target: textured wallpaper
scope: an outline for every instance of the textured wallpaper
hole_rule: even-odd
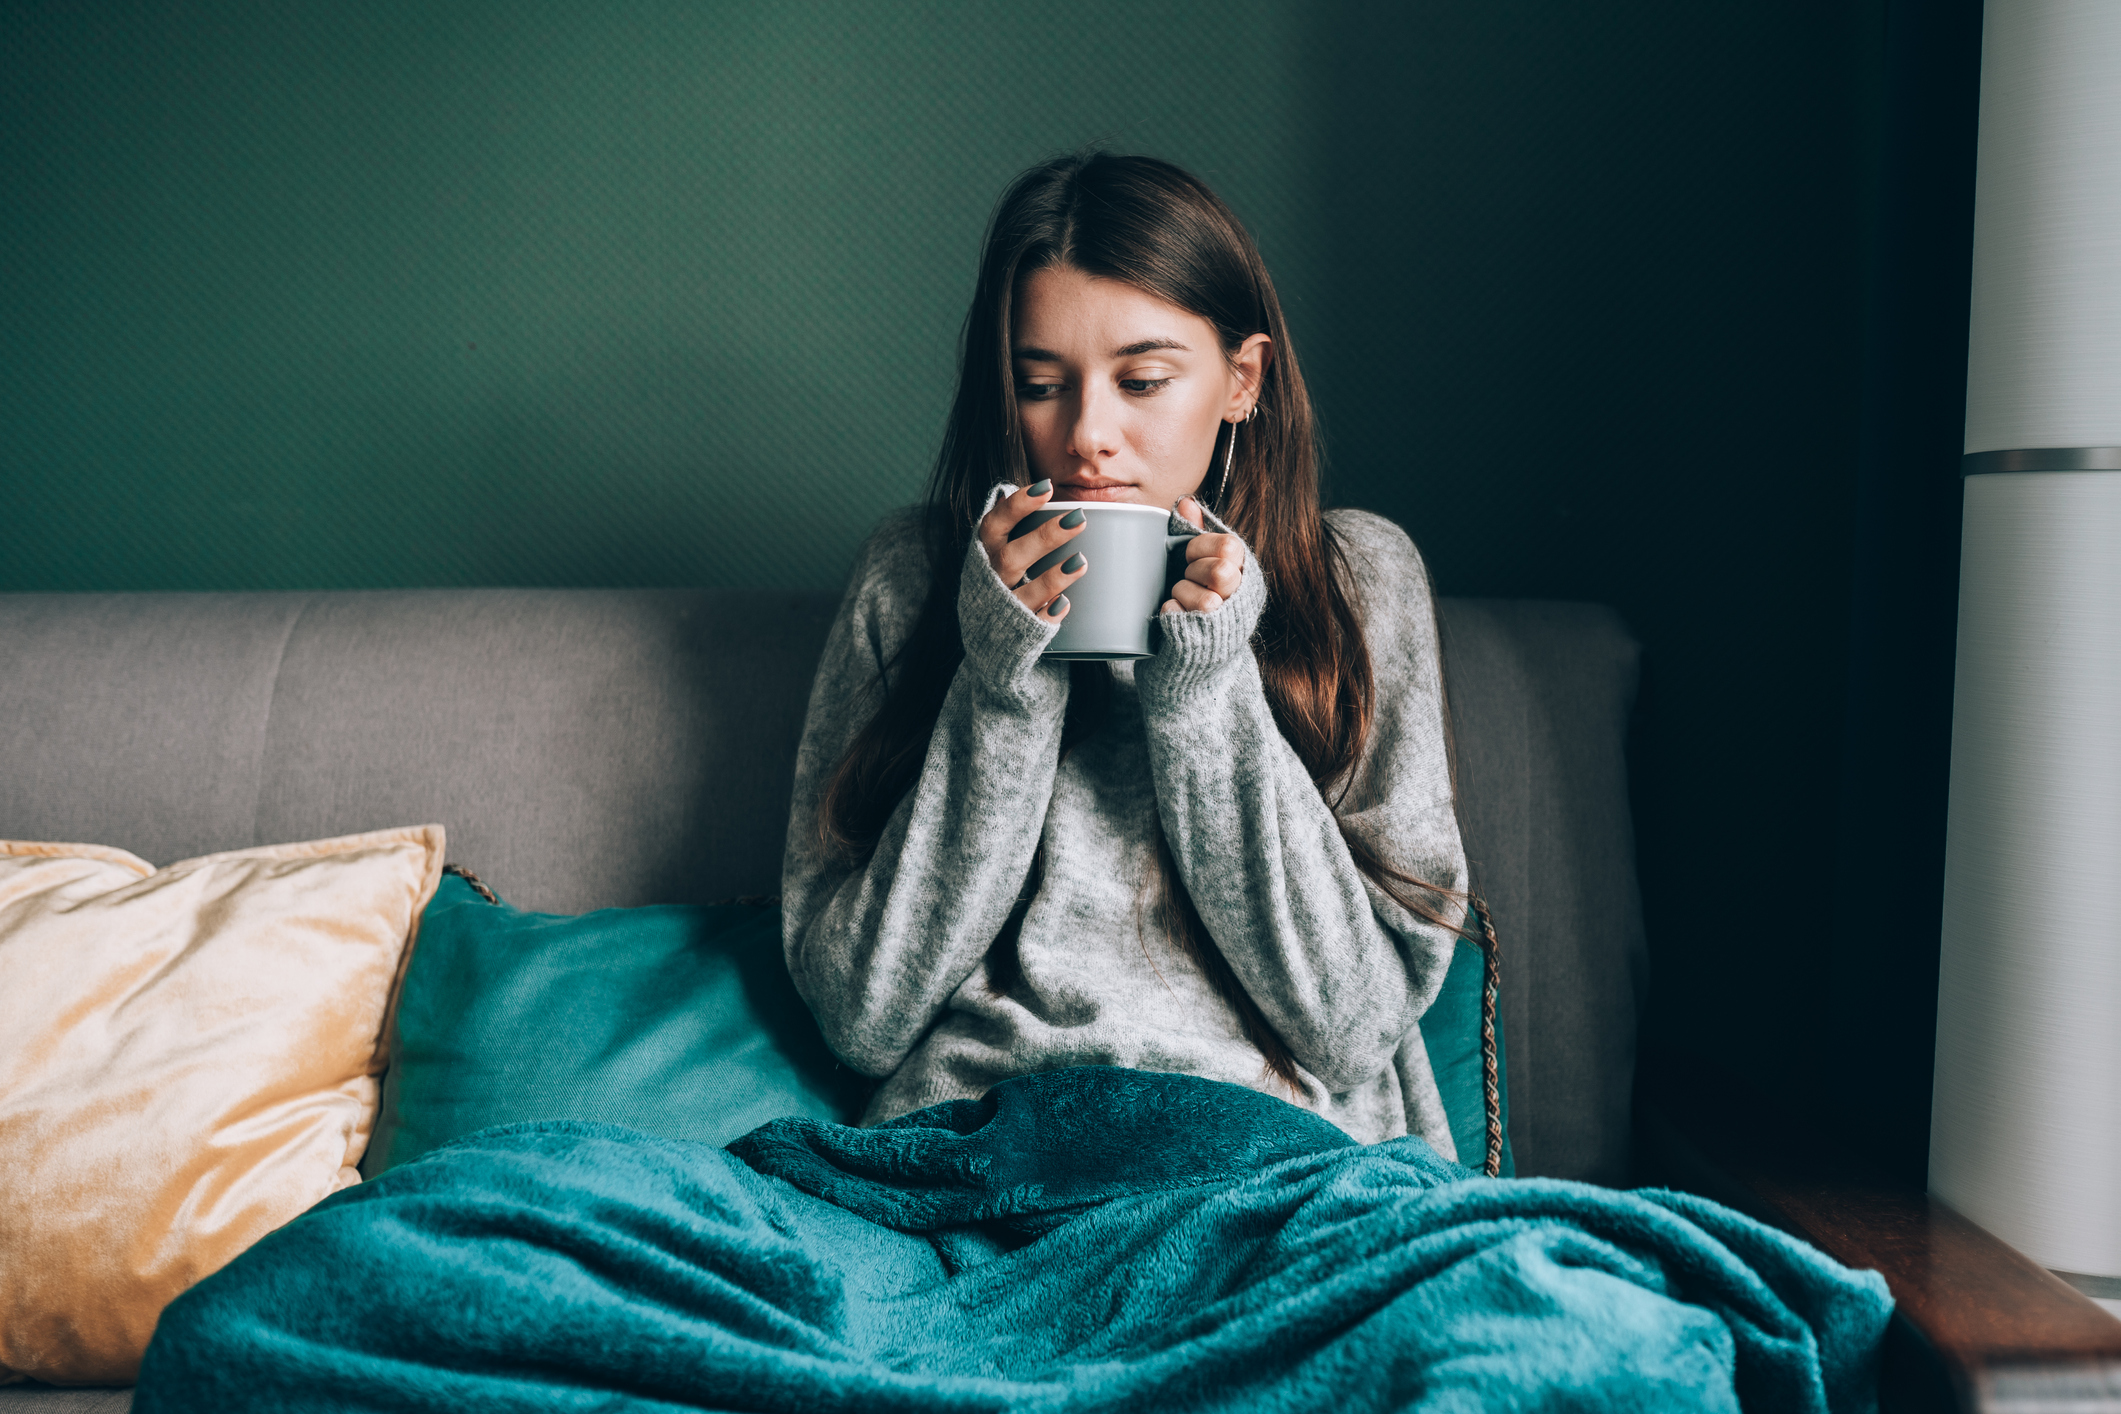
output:
[[[1457,589],[1623,600],[1647,589],[1598,542],[1672,521],[1671,495],[1731,499],[1701,480],[1807,477],[1852,416],[1854,87],[1846,7],[1824,4],[1301,3],[839,4],[547,0],[24,5],[0,7],[0,427],[0,589],[686,584],[837,585],[865,527],[916,493],[938,442],[985,215],[1011,175],[1044,156],[1091,142],[1167,156],[1205,175],[1250,223],[1280,284],[1329,434],[1335,495],[1405,519]],[[1713,572],[1727,549],[1689,541],[1683,570]]]
[[[11,505],[0,527],[0,588],[229,588],[473,584],[839,584],[856,542],[881,511],[917,496],[948,408],[958,337],[987,213],[1011,175],[1044,156],[1092,141],[1166,156],[1200,171],[1243,211],[1299,306],[1318,285],[1320,67],[1292,4],[1064,6],[506,2],[502,3],[7,7],[5,12],[5,176],[5,469]]]

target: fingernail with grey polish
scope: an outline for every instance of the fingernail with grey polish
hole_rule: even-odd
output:
[[[1060,595],[1049,605],[1048,612],[1050,616],[1058,617],[1066,610],[1069,602],[1066,595]]]
[[[1073,574],[1083,569],[1086,562],[1082,554],[1078,553],[1069,557],[1061,566],[1063,573]]]
[[[1051,492],[1052,486],[1050,479],[1042,479],[1028,487],[1027,494],[1033,497],[1045,496]]]
[[[1062,529],[1074,529],[1085,521],[1085,514],[1080,508],[1070,511],[1060,518],[1059,524]]]

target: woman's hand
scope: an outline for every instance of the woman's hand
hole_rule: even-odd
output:
[[[1236,536],[1224,533],[1205,533],[1187,541],[1185,577],[1176,584],[1159,612],[1212,612],[1237,593],[1245,567],[1245,547]],[[1180,517],[1198,529],[1204,525],[1200,505],[1193,497],[1182,498],[1175,508]]]
[[[1031,564],[1059,549],[1082,532],[1086,520],[1079,509],[1051,519],[1013,541],[1007,536],[1025,516],[1043,507],[1053,494],[1051,480],[1042,480],[999,500],[979,524],[978,536],[995,571],[1025,607],[1056,622],[1066,617],[1069,605],[1063,591],[1086,571],[1086,559],[1078,552],[1033,580],[1023,580]]]

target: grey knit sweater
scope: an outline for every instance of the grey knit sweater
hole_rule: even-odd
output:
[[[916,783],[892,814],[871,859],[859,866],[827,856],[816,841],[817,804],[850,741],[876,710],[884,669],[914,628],[930,579],[915,510],[890,515],[863,547],[816,676],[800,750],[782,880],[788,969],[836,1053],[857,1070],[880,1078],[865,1124],[946,1100],[978,1096],[1010,1075],[1083,1063],[1191,1073],[1291,1097],[1366,1143],[1413,1131],[1448,1156],[1456,1154],[1416,1022],[1441,987],[1455,937],[1407,912],[1356,869],[1333,814],[1405,872],[1457,889],[1466,877],[1446,763],[1434,610],[1417,550],[1397,526],[1366,512],[1329,513],[1350,558],[1377,690],[1374,729],[1350,786],[1331,808],[1274,722],[1249,643],[1268,594],[1262,570],[1248,554],[1241,590],[1213,613],[1167,613],[1156,657],[1101,665],[1115,680],[1103,727],[1060,754],[1068,667],[1039,657],[1057,628],[1019,604],[974,540],[962,565],[957,606],[964,648]],[[1296,1093],[1269,1072],[1234,1010],[1160,925],[1158,831],[1228,967],[1301,1068]],[[1020,901],[1043,839],[1043,866],[1034,895]]]

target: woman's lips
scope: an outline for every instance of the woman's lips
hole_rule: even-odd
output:
[[[1101,501],[1138,501],[1140,498],[1136,487],[1128,483],[1108,483],[1091,485],[1063,480],[1057,483],[1055,500]]]

